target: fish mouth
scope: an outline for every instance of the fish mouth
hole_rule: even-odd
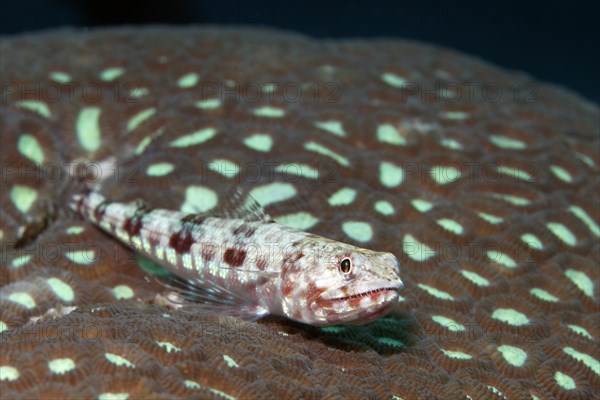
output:
[[[397,287],[385,287],[364,292],[340,297],[328,299],[330,301],[343,301],[361,298],[375,294],[384,292],[388,291],[389,292],[399,292],[399,288]]]

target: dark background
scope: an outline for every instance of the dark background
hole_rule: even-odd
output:
[[[600,102],[600,66],[599,49],[600,1],[500,1],[489,4],[460,0],[429,3],[418,1],[335,0],[309,1],[292,0],[284,1],[262,0],[201,0],[123,1],[112,3],[106,0],[3,0],[0,10],[0,34],[4,35],[63,26],[76,26],[85,27],[128,24],[168,23],[173,24],[230,24],[270,27],[301,32],[314,37],[388,37],[407,38],[444,46],[477,56],[507,69],[525,71],[537,79],[566,87],[597,103]]]

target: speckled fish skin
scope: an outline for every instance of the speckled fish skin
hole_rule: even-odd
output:
[[[399,273],[399,263],[393,254],[368,250],[297,230],[277,223],[268,217],[258,221],[212,217],[201,214],[190,214],[162,209],[151,209],[137,202],[126,203],[110,202],[99,193],[93,191],[86,195],[75,195],[71,207],[77,212],[139,253],[153,260],[178,276],[204,289],[216,289],[243,306],[247,317],[261,317],[268,314],[279,315],[307,324],[321,326],[368,323],[390,312],[399,299],[398,292],[403,286]],[[342,261],[350,266],[346,269],[342,268]]]

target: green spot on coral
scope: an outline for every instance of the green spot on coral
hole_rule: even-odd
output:
[[[530,205],[532,201],[525,197],[516,196],[508,194],[492,193],[491,196],[496,198],[507,202],[508,203],[521,207]]]
[[[412,206],[420,212],[423,213],[430,211],[433,207],[433,203],[430,202],[422,199],[412,199],[411,202]]]
[[[19,370],[11,366],[3,365],[1,366],[0,367],[0,381],[13,381],[18,379],[20,375]]]
[[[466,353],[458,351],[452,351],[441,348],[440,350],[447,356],[451,358],[458,359],[467,360],[472,358],[472,356]]]
[[[194,381],[190,380],[185,380],[183,385],[190,389],[200,389],[201,387],[201,385]]]
[[[552,164],[549,168],[554,175],[559,179],[567,183],[572,183],[573,179],[570,173],[565,169],[559,166],[553,165]]]
[[[489,135],[488,138],[490,142],[496,146],[504,149],[508,149],[521,150],[527,148],[526,143],[520,140],[501,135]]]
[[[389,124],[383,124],[378,126],[377,131],[377,138],[380,142],[389,143],[395,145],[404,146],[407,142],[404,136],[401,136],[397,129],[393,125]]]
[[[225,177],[234,177],[238,174],[240,170],[239,166],[235,163],[229,160],[225,159],[215,159],[210,162],[206,165],[209,169]]]
[[[99,122],[100,115],[102,110],[98,107],[84,107],[79,114],[76,123],[76,132],[79,143],[84,150],[88,152],[93,152],[99,149],[101,144],[101,132]]]
[[[469,118],[469,113],[465,112],[457,111],[450,111],[448,112],[444,112],[440,113],[440,117],[444,119],[451,120],[463,120]]]
[[[54,277],[51,277],[46,280],[48,284],[54,293],[63,301],[67,302],[71,302],[75,298],[73,288],[62,280]]]
[[[186,189],[185,196],[185,200],[180,209],[182,212],[189,213],[202,213],[213,209],[218,203],[218,197],[213,190],[202,186],[190,186]]]
[[[437,165],[432,167],[430,172],[431,176],[438,184],[443,185],[451,183],[460,178],[461,174],[460,170],[454,166],[447,166]]]
[[[125,285],[118,285],[112,289],[114,295],[116,299],[129,299],[133,297],[134,295],[134,291],[129,286]]]
[[[121,76],[125,71],[125,69],[121,67],[110,67],[112,68],[107,68],[100,72],[100,79],[107,82],[115,79]]]
[[[490,214],[482,212],[478,212],[479,217],[492,224],[498,224],[503,222],[505,220],[501,217],[500,217]]]
[[[49,74],[49,78],[54,81],[58,83],[65,84],[70,82],[71,81],[71,77],[68,73],[60,71],[55,71],[50,73]]]
[[[277,88],[278,84],[276,83],[267,83],[263,84],[263,90],[267,93],[273,93]]]
[[[106,352],[105,355],[104,353],[106,359],[110,362],[118,366],[124,366],[128,368],[135,368],[135,365],[128,360],[116,354]]]
[[[466,331],[466,327],[462,324],[461,324],[450,318],[446,317],[442,315],[433,315],[431,318],[433,321],[446,328],[452,332],[461,332]]]
[[[24,292],[16,292],[9,295],[8,298],[11,301],[21,305],[28,309],[32,309],[36,307],[36,304],[33,298],[28,293]]]
[[[260,117],[275,118],[280,118],[284,116],[285,114],[285,110],[280,108],[272,107],[268,106],[264,106],[253,110],[253,114],[256,116]]]
[[[40,145],[36,137],[32,135],[28,134],[22,134],[19,138],[18,144],[17,146],[20,153],[34,162],[40,164],[44,161],[44,155],[43,150]]]
[[[568,390],[572,390],[576,389],[576,385],[574,380],[570,376],[565,374],[560,371],[556,371],[554,375],[554,378],[558,385],[562,387],[563,389]]]
[[[406,234],[403,239],[403,251],[412,259],[416,261],[421,262],[425,261],[435,255],[436,253],[432,248],[423,243],[419,241],[410,234]]]
[[[0,321],[0,332],[2,332],[8,329],[8,327],[6,323],[2,321]]]
[[[389,162],[385,161],[381,162],[379,171],[380,173],[380,180],[383,185],[387,187],[395,187],[399,185],[403,182],[404,178],[404,172],[402,168],[395,165]]]
[[[200,101],[196,102],[195,105],[198,108],[205,110],[215,109],[220,107],[222,103],[219,99],[214,98],[212,99],[207,99]]]
[[[570,246],[575,246],[577,243],[577,239],[573,233],[563,224],[555,222],[550,222],[545,225],[550,231],[562,241],[566,244]]]
[[[344,137],[347,135],[346,134],[340,121],[336,121],[332,120],[333,121],[316,121],[315,126],[325,131],[333,134],[340,137]]]
[[[357,192],[355,189],[349,188],[342,188],[329,197],[328,202],[331,206],[335,206],[348,205],[354,202]]]
[[[269,184],[263,185],[255,188],[251,190],[250,195],[256,199],[260,205],[266,206],[270,204],[287,200],[295,196],[297,192],[293,185],[289,183],[274,182]]]
[[[499,251],[493,250],[488,250],[486,254],[493,262],[500,264],[508,268],[515,268],[517,267],[517,263],[509,256],[505,253]]]
[[[275,219],[279,224],[287,226],[295,229],[302,230],[307,230],[311,228],[319,222],[319,219],[315,217],[311,214],[307,212],[300,212],[296,213],[280,216],[276,217]]]
[[[445,138],[440,141],[440,144],[445,147],[454,150],[461,150],[463,149],[463,145],[455,139],[451,139]]]
[[[208,388],[208,390],[214,394],[218,395],[217,396],[225,398],[225,400],[236,400],[236,398],[225,393],[219,390],[212,388]]]
[[[244,144],[248,147],[261,152],[269,152],[273,145],[273,140],[270,134],[262,134],[258,133],[244,139]]]
[[[592,168],[596,167],[594,162],[591,158],[584,154],[579,152],[575,152],[575,156],[582,160],[585,164]]]
[[[512,167],[501,165],[497,167],[497,171],[501,174],[506,175],[515,179],[523,180],[531,183],[535,179],[528,173],[520,169]]]
[[[64,255],[73,262],[78,264],[87,265],[91,264],[96,260],[96,255],[95,250],[91,249],[86,250],[82,250],[65,252]]]
[[[341,165],[347,167],[351,165],[348,159],[334,152],[328,148],[322,145],[312,141],[308,141],[304,146],[305,149],[329,157],[333,159]]]
[[[170,142],[169,145],[171,147],[176,147],[178,148],[187,147],[203,143],[209,140],[215,136],[217,132],[216,128],[209,127],[196,131],[184,136],[178,138]]]
[[[82,233],[85,229],[84,227],[80,226],[71,226],[65,230],[66,234],[71,235],[76,235]]]
[[[583,272],[572,269],[568,269],[563,273],[587,296],[593,299],[594,287],[594,282]]]
[[[461,235],[463,232],[463,226],[456,221],[451,219],[443,218],[445,219],[440,219],[436,221],[437,223],[445,229],[449,231],[458,235]]]
[[[118,393],[107,392],[103,393],[98,396],[98,400],[127,400],[129,397],[129,393]]]
[[[139,98],[145,96],[149,93],[149,89],[144,87],[135,87],[130,91],[129,96],[133,98]]]
[[[381,80],[383,81],[387,84],[393,87],[398,88],[402,88],[407,83],[406,79],[400,76],[393,73],[386,72],[381,75]]]
[[[162,341],[164,342],[158,341],[156,341],[157,345],[162,348],[165,349],[167,353],[176,352],[181,352],[182,349],[176,346],[170,342]]]
[[[138,144],[138,145],[135,150],[135,154],[138,155],[144,152],[145,150],[152,141],[156,138],[160,136],[165,132],[165,128],[161,126],[158,130],[151,134],[143,138]]]
[[[563,353],[564,352],[574,358],[574,359],[583,363],[589,368],[598,376],[600,377],[600,362],[589,354],[583,353],[571,347],[567,346],[568,347],[563,348]]]
[[[392,347],[397,348],[402,348],[406,347],[405,344],[397,340],[387,337],[377,337],[377,342],[383,345]]]
[[[373,231],[371,226],[369,223],[360,221],[347,221],[342,224],[342,228],[345,234],[351,238],[357,241],[362,242],[366,242],[371,240],[373,236]]]
[[[451,295],[451,294],[431,286],[425,284],[419,283],[417,286],[429,293],[430,295],[438,298],[444,300],[454,301],[454,296]]]
[[[194,86],[198,83],[199,79],[199,78],[198,74],[194,73],[188,73],[188,74],[181,76],[177,82],[177,86],[181,88],[189,88]]]
[[[374,208],[376,211],[384,215],[390,215],[394,214],[395,211],[393,207],[389,202],[382,200],[375,202]]]
[[[38,191],[28,186],[20,185],[14,185],[11,190],[10,196],[13,203],[16,208],[21,212],[25,214],[29,211],[31,207],[37,199],[38,195]]]
[[[584,328],[580,326],[572,324],[568,324],[567,327],[571,330],[577,334],[581,335],[589,339],[594,339],[590,333]]]
[[[74,369],[76,365],[74,361],[70,358],[57,358],[59,359],[54,359],[48,362],[48,369],[53,373],[58,375],[62,375]]]
[[[584,222],[596,237],[600,237],[600,227],[588,214],[585,210],[578,206],[570,206],[569,211],[573,213],[577,217]]]
[[[526,233],[522,235],[521,236],[521,240],[531,248],[537,250],[541,250],[544,248],[543,244],[540,239],[536,236],[530,233]]]
[[[12,268],[16,269],[21,267],[29,262],[32,256],[28,254],[25,254],[14,258],[11,263]]]
[[[152,107],[138,112],[137,114],[130,118],[127,124],[127,131],[130,132],[134,130],[141,124],[156,113],[156,108]]]
[[[279,165],[275,167],[275,171],[287,175],[301,176],[310,179],[319,179],[319,171],[311,166],[306,164],[294,163],[285,163]]]
[[[170,163],[166,162],[159,162],[161,163],[157,163],[149,165],[146,170],[146,174],[149,176],[155,176],[155,177],[168,175],[170,173],[174,170],[174,165]]]
[[[464,277],[472,282],[478,286],[485,287],[490,286],[490,284],[489,280],[482,276],[474,272],[467,270],[462,269],[460,272]]]
[[[23,100],[16,102],[16,106],[20,108],[24,108],[37,113],[42,116],[46,118],[50,118],[51,114],[47,104],[43,102],[39,101],[31,100]]]
[[[227,364],[230,367],[235,368],[239,368],[239,366],[231,357],[227,355],[223,355],[223,359]]]
[[[510,364],[516,367],[521,367],[525,364],[527,357],[527,353],[520,348],[508,345],[502,345],[497,348],[502,354],[505,360]]]
[[[506,323],[515,326],[519,326],[527,324],[530,322],[529,318],[524,314],[514,309],[508,308],[500,308],[495,310],[492,314],[492,318]]]
[[[537,288],[532,288],[528,291],[534,296],[537,297],[542,300],[550,302],[559,302],[560,300],[559,298],[553,295],[547,291],[543,289],[539,288],[535,287]]]

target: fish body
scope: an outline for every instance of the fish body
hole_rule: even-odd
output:
[[[278,224],[260,210],[247,213],[251,218],[221,217],[150,208],[137,202],[124,203],[110,202],[94,190],[87,194],[75,196],[71,205],[72,209],[140,254],[156,262],[195,287],[216,293],[248,317],[259,318],[267,314],[280,315],[303,323],[320,326],[367,323],[388,313],[397,302],[402,284],[399,273],[399,263],[392,253],[376,252],[339,242]]]

